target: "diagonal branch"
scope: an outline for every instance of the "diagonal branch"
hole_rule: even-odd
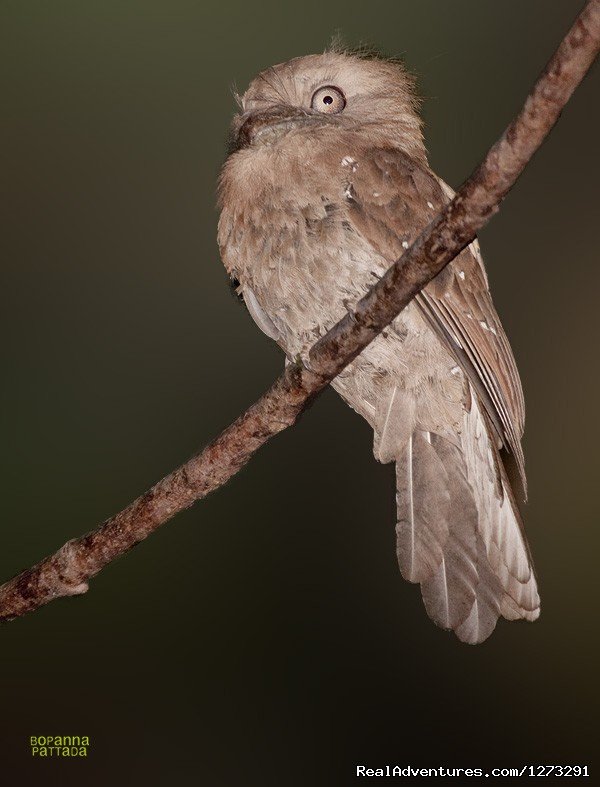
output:
[[[589,0],[528,96],[521,111],[454,198],[356,306],[313,346],[310,355],[310,369],[297,364],[290,364],[269,390],[203,451],[162,480],[125,509],[88,534],[68,542],[54,554],[0,586],[0,621],[19,617],[59,597],[85,593],[89,582],[103,567],[141,541],[176,514],[219,487],[239,471],[267,440],[293,424],[310,401],[383,330],[424,286],[470,242],[498,208],[507,193],[555,123],[567,101],[592,64],[600,47],[600,0]]]

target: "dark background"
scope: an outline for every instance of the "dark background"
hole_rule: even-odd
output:
[[[338,785],[353,783],[355,765],[512,766],[528,763],[590,763],[596,727],[598,496],[598,187],[598,69],[579,88],[556,128],[481,238],[495,299],[521,368],[528,410],[525,444],[530,486],[526,522],[541,584],[543,614],[536,624],[502,623],[483,646],[467,647],[428,621],[417,588],[402,581],[395,563],[393,471],[373,461],[369,428],[330,391],[293,428],[277,438],[224,488],[177,519],[98,576],[85,597],[60,601],[0,629],[1,762],[4,780],[51,784],[105,784]],[[364,41],[403,58],[420,79],[431,164],[451,185],[459,186],[511,118],[579,9],[581,2],[458,0],[282,2],[7,0],[0,3],[2,388],[0,579],[9,577],[110,516],[212,438],[263,391],[282,368],[282,353],[262,335],[229,291],[215,242],[215,182],[224,154],[234,82],[241,91],[260,68],[303,54],[322,50],[337,29],[352,46]],[[91,735],[87,761],[31,760],[29,735]]]

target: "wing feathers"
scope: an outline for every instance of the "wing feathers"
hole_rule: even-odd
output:
[[[416,299],[440,338],[454,354],[459,345],[462,357],[457,357],[459,364],[467,357],[464,371],[480,395],[484,406],[498,434],[498,439],[514,454],[525,496],[526,488],[523,456],[520,444],[524,422],[524,403],[520,381],[512,353],[492,302],[477,242],[468,247],[431,282]],[[348,202],[348,217],[355,231],[362,235],[378,253],[391,263],[402,255],[406,243],[413,239],[432,218],[433,213],[454,196],[453,190],[426,167],[397,150],[373,149],[348,176],[353,198]],[[373,183],[377,183],[377,191],[373,192]]]

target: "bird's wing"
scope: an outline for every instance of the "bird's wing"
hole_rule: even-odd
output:
[[[505,447],[514,457],[525,492],[524,460],[520,443],[524,427],[524,400],[519,376],[511,349],[491,299],[478,245],[474,242],[451,262],[415,299],[423,314],[464,370],[481,401],[498,439],[498,447]],[[354,228],[390,263],[396,260],[453,195],[452,191],[430,171],[398,150],[376,149],[353,161],[353,167],[347,167],[345,190],[349,218]]]

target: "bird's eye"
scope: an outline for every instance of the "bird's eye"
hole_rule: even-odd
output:
[[[311,108],[321,113],[332,114],[340,113],[346,107],[346,100],[343,93],[339,88],[332,86],[326,86],[318,89],[313,95],[311,102]]]

